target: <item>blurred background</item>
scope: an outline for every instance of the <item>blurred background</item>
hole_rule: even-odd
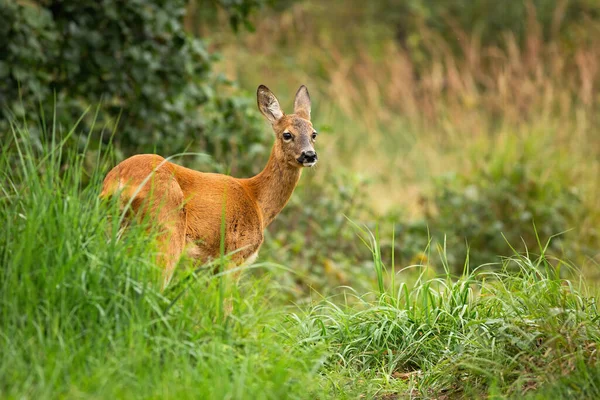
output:
[[[293,297],[305,297],[311,287],[325,293],[343,284],[360,289],[362,282],[373,282],[372,254],[359,237],[368,240],[367,229],[379,236],[386,265],[400,268],[415,264],[429,265],[433,274],[447,269],[455,274],[488,263],[487,268],[515,251],[537,253],[547,245],[549,253],[577,264],[590,279],[600,280],[600,203],[599,199],[600,139],[598,125],[600,70],[600,3],[595,0],[385,0],[366,2],[355,0],[136,0],[120,1],[0,0],[0,135],[8,135],[11,117],[27,122],[36,141],[44,141],[44,128],[54,125],[65,135],[77,124],[70,142],[83,148],[89,134],[95,139],[87,155],[90,169],[109,167],[138,152],[155,152],[165,156],[186,151],[198,154],[178,158],[176,162],[204,171],[215,171],[243,177],[258,173],[266,163],[273,138],[271,130],[256,108],[255,89],[265,83],[278,97],[285,110],[291,113],[294,93],[302,83],[308,86],[313,102],[313,122],[318,131],[319,166],[306,172],[288,206],[270,227],[259,259],[283,264],[297,272],[277,275]],[[95,165],[101,142],[115,146],[111,165]]]

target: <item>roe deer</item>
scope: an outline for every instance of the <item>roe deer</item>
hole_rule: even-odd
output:
[[[313,167],[318,160],[314,147],[317,134],[310,120],[310,97],[307,89],[303,84],[296,93],[294,104],[294,114],[284,115],[276,97],[266,86],[260,85],[257,90],[257,103],[259,109],[272,125],[275,135],[275,141],[266,167],[256,176],[244,180],[221,174],[199,172],[174,164],[155,154],[135,155],[121,162],[108,173],[104,181],[101,197],[108,197],[118,193],[123,204],[130,203],[134,212],[151,218],[153,223],[159,226],[159,263],[164,269],[164,285],[168,284],[174,268],[184,251],[203,263],[220,256],[221,228],[223,216],[225,225],[224,246],[226,253],[234,252],[231,261],[234,265],[249,264],[255,260],[263,240],[263,232],[287,203],[300,177],[302,167]]]

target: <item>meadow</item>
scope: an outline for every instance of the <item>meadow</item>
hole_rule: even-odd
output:
[[[485,31],[467,32],[453,24],[455,43],[430,24],[418,25],[403,46],[388,25],[344,1],[297,1],[280,10],[263,8],[250,18],[254,31],[240,34],[227,27],[228,14],[217,13],[210,25],[185,19],[186,30],[210,39],[209,51],[222,54],[213,66],[218,84],[201,109],[209,129],[191,140],[186,136],[151,136],[154,141],[128,133],[92,98],[71,100],[87,109],[72,120],[65,115],[74,111],[55,93],[52,104],[38,104],[1,126],[0,178],[0,398],[217,398],[239,399],[412,398],[600,398],[598,271],[600,240],[598,101],[600,39],[598,23],[588,19],[584,29],[558,35],[561,19],[553,18],[554,36],[546,36],[542,9],[527,8],[525,32],[487,37]],[[305,173],[288,206],[269,228],[258,261],[245,269],[238,286],[227,285],[230,273],[182,260],[168,289],[161,291],[153,229],[149,221],[133,221],[124,231],[118,201],[98,198],[104,176],[119,160],[141,149],[174,156],[175,163],[242,176],[257,172],[264,165],[272,139],[269,126],[259,120],[251,98],[258,83],[267,84],[289,110],[296,87],[306,83],[312,96],[320,164]]]
[[[108,398],[350,398],[510,396],[595,397],[600,394],[597,349],[600,333],[595,289],[586,285],[577,267],[546,254],[548,243],[543,242],[526,254],[513,253],[491,271],[484,266],[453,275],[446,261],[442,275],[423,265],[396,270],[384,264],[379,235],[357,226],[357,233],[372,256],[373,279],[370,293],[342,287],[340,294],[323,297],[314,292],[309,303],[295,304],[288,299],[290,290],[275,279],[283,272],[294,274],[287,266],[262,261],[250,267],[263,273],[254,275],[249,270],[239,286],[224,292],[226,273],[216,274],[184,262],[168,289],[161,293],[152,237],[143,221],[122,232],[117,201],[103,202],[97,197],[104,171],[101,152],[90,177],[84,168],[87,151],[72,151],[52,131],[49,144],[36,149],[27,130],[14,125],[12,141],[2,146],[2,220],[6,222],[0,236],[2,265],[0,390],[4,398]],[[233,311],[223,312],[224,297],[233,298]]]

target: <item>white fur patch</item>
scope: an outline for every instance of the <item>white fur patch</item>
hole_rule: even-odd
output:
[[[273,101],[269,103],[268,107],[267,107],[269,111],[276,119],[280,119],[283,115],[283,114],[277,101]]]
[[[258,250],[252,254],[247,258],[245,260],[242,264],[242,266],[247,266],[251,265],[255,262],[258,257]]]

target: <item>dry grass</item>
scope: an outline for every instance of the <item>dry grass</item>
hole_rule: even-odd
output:
[[[507,164],[519,154],[529,157],[540,172],[539,180],[556,179],[579,190],[589,214],[577,229],[597,236],[600,216],[598,180],[600,176],[600,142],[597,131],[600,78],[600,27],[590,24],[588,39],[574,48],[556,41],[544,41],[533,8],[529,9],[528,32],[524,45],[519,46],[514,35],[506,32],[501,46],[483,46],[477,36],[470,36],[456,29],[454,38],[443,38],[422,26],[420,55],[409,51],[395,40],[391,33],[364,20],[357,11],[349,10],[343,2],[300,2],[282,13],[258,15],[255,21],[256,32],[236,37],[224,30],[213,44],[224,56],[219,68],[250,91],[259,83],[266,83],[284,98],[302,83],[307,83],[315,100],[316,125],[329,128],[319,143],[323,161],[319,173],[324,175],[342,166],[368,176],[374,182],[370,190],[374,206],[381,211],[400,208],[411,217],[422,214],[421,199],[433,177],[452,171],[467,173],[473,169],[484,168],[490,159],[503,158]],[[451,52],[451,40],[459,40],[461,55]],[[422,54],[429,54],[430,60],[423,63]]]

